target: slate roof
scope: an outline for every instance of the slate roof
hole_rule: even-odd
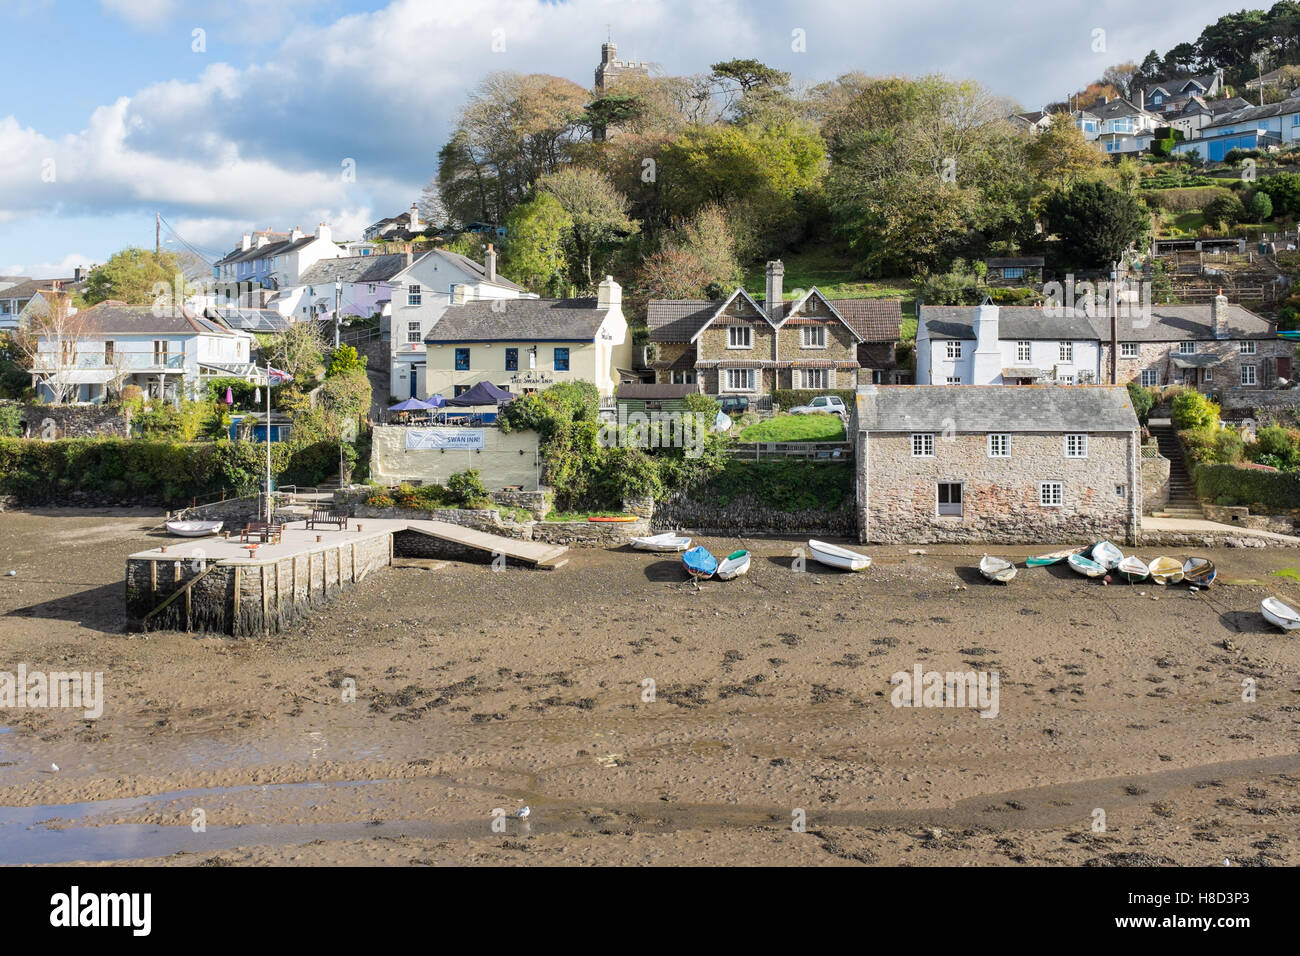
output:
[[[647,308],[647,324],[652,342],[689,342],[726,300],[664,300],[654,299],[649,301]],[[831,299],[826,299],[844,319],[847,324],[867,342],[894,342],[900,338],[901,301],[896,299]],[[783,302],[783,316],[787,318],[795,300]],[[765,300],[755,300],[761,308],[767,309]]]
[[[1292,97],[1278,102],[1261,106],[1250,106],[1221,114],[1216,114],[1216,120],[1202,129],[1202,139],[1213,135],[1210,131],[1223,126],[1266,119],[1282,115],[1300,113],[1300,97]]]
[[[234,333],[218,323],[194,314],[186,308],[165,311],[161,316],[155,316],[151,305],[127,305],[119,301],[108,300],[77,313],[77,318],[84,322],[87,334],[174,334],[187,336],[197,334],[230,335]]]
[[[1155,92],[1162,91],[1169,97],[1177,97],[1189,95],[1183,88],[1188,84],[1194,81],[1200,85],[1204,90],[1212,89],[1217,76],[1216,72],[1197,76],[1178,78],[1159,82],[1146,86],[1143,91],[1145,99],[1149,102]]]
[[[1126,386],[991,386],[959,385],[955,386],[876,386],[860,389],[857,394],[859,428],[868,432],[936,432],[944,430],[945,422],[955,423],[956,432],[1025,432],[1050,433],[1086,430],[1090,432],[1132,432],[1139,427]]]
[[[999,310],[999,339],[1006,340],[1069,340],[1093,339],[1104,342],[1110,340],[1109,319],[1104,315],[1092,316],[1069,314],[1060,317],[1046,315],[1039,306],[1001,306]],[[1149,319],[1145,320],[1139,315],[1119,316],[1119,341],[1158,342],[1193,340],[1215,340],[1210,304],[1200,305],[1154,305]],[[921,306],[921,313],[930,339],[949,339],[976,340],[973,327],[975,307],[939,307]],[[1228,339],[1268,339],[1274,336],[1274,327],[1269,321],[1238,304],[1228,304]]]
[[[331,285],[338,276],[344,283],[377,283],[387,281],[408,266],[405,253],[380,255],[352,256],[322,260],[309,267],[299,278],[299,285]]]
[[[455,253],[438,249],[434,249],[428,255],[437,256],[484,282],[488,282],[485,265],[471,258]],[[492,285],[520,292],[528,292],[525,288],[503,277],[498,270],[495,280],[490,280]]]
[[[423,341],[431,344],[459,342],[551,341],[591,342],[610,310],[597,308],[597,298],[563,299],[521,299],[482,300],[449,307]]]
[[[66,292],[76,288],[76,281],[72,278],[31,279],[27,277],[12,277],[18,280],[15,284],[6,288],[0,289],[0,298],[9,299],[29,299],[38,292],[52,291],[56,282],[60,284],[60,291]]]
[[[258,248],[254,236],[254,243],[247,251],[237,247],[213,265],[221,265],[254,260],[291,253],[304,247],[320,238],[313,234],[307,234],[295,241],[290,238],[291,234],[287,234],[284,239],[274,239]]]

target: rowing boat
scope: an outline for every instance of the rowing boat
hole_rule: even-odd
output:
[[[1008,584],[1016,575],[1017,569],[1013,563],[1004,559],[984,554],[979,564],[979,571],[987,579],[993,582]]]
[[[697,546],[686,551],[682,555],[682,562],[688,574],[696,580],[704,580],[712,577],[718,567],[718,561],[704,546]]]
[[[737,577],[747,574],[750,567],[751,559],[750,553],[746,550],[739,550],[730,554],[718,564],[716,575],[720,580],[731,580]]]
[[[1105,574],[1106,569],[1100,564],[1079,554],[1072,554],[1066,559],[1072,570],[1086,577],[1096,578]]]
[[[166,521],[165,525],[168,531],[172,534],[185,537],[200,537],[212,535],[221,531],[224,522],[218,521]]]
[[[1209,559],[1201,557],[1189,557],[1182,567],[1184,583],[1197,586],[1207,586],[1213,583],[1217,575],[1216,567]]]
[[[1109,541],[1103,541],[1094,545],[1089,556],[1095,562],[1102,565],[1107,570],[1114,570],[1124,558],[1122,551]]]
[[[1268,621],[1276,626],[1285,630],[1293,630],[1300,629],[1300,612],[1276,598],[1271,597],[1264,599],[1261,603],[1261,608],[1263,615]]]
[[[1183,564],[1176,559],[1164,555],[1153,560],[1149,566],[1149,572],[1153,583],[1162,585],[1180,583],[1183,577]]]
[[[1118,565],[1118,572],[1130,583],[1135,583],[1145,580],[1151,572],[1147,563],[1135,555],[1124,557]]]
[[[808,545],[813,558],[824,565],[851,571],[864,571],[870,566],[872,561],[871,557],[831,544],[816,540],[809,540]]]
[[[1067,559],[1071,555],[1078,554],[1084,549],[1076,548],[1065,549],[1047,554],[1026,558],[1026,566],[1033,567],[1051,565]]]
[[[630,540],[633,547],[640,550],[660,552],[685,552],[690,546],[692,540],[688,537],[682,537],[670,531],[656,535],[640,537],[632,537]]]

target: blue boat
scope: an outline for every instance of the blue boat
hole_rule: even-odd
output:
[[[709,579],[716,572],[718,565],[717,559],[704,546],[698,546],[686,551],[682,554],[682,562],[687,572],[693,580]]]

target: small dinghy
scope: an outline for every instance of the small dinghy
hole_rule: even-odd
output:
[[[751,561],[751,554],[746,550],[737,550],[729,555],[718,564],[716,575],[720,580],[728,581],[748,573]]]
[[[1106,574],[1106,569],[1100,564],[1079,554],[1072,554],[1067,559],[1069,566],[1078,573],[1086,577],[1096,578]]]
[[[1150,572],[1148,564],[1137,556],[1128,556],[1122,559],[1118,566],[1119,573],[1130,583],[1136,583],[1144,580],[1149,576]]]
[[[816,540],[809,540],[808,545],[813,558],[819,562],[828,566],[856,572],[865,570],[871,565],[872,559],[868,556],[831,544]]]
[[[673,532],[666,532],[660,534],[642,537],[631,537],[631,544],[635,549],[658,552],[685,552],[690,546],[692,540],[688,537],[682,537]]]
[[[171,534],[184,537],[202,537],[219,533],[224,525],[222,521],[167,521],[164,526]]]
[[[1042,555],[1026,558],[1026,566],[1033,567],[1050,565],[1058,563],[1069,558],[1069,556],[1078,554],[1084,549],[1080,548],[1070,548]]]
[[[1124,556],[1121,550],[1109,541],[1103,541],[1094,545],[1090,554],[1091,560],[1101,565],[1107,570],[1112,570],[1118,567]]]
[[[1214,565],[1209,559],[1201,557],[1189,557],[1183,566],[1182,570],[1184,583],[1201,587],[1209,586],[1217,576],[1217,571]]]
[[[686,551],[682,555],[682,562],[688,574],[693,581],[705,580],[713,576],[718,568],[718,562],[715,556],[702,546],[697,546]]]
[[[1164,555],[1153,560],[1148,567],[1151,578],[1154,583],[1162,585],[1179,583],[1183,577],[1183,564],[1176,559]]]
[[[1264,599],[1261,603],[1262,614],[1269,622],[1284,630],[1293,630],[1300,629],[1300,612],[1276,598],[1271,597]]]
[[[1006,584],[1010,582],[1016,575],[1017,569],[1013,563],[1004,559],[984,554],[979,564],[979,571],[989,581]]]

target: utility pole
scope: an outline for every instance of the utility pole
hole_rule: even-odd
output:
[[[334,315],[334,347],[336,351],[339,348],[340,342],[340,322],[341,300],[342,287],[341,276],[336,276],[336,281],[335,285],[336,297]]]
[[[156,212],[155,217],[155,255],[157,258],[160,254],[160,227],[160,213]]]
[[[1118,357],[1118,292],[1119,262],[1113,262],[1111,277],[1111,286],[1109,298],[1110,328],[1110,385],[1118,385],[1117,367]]]

